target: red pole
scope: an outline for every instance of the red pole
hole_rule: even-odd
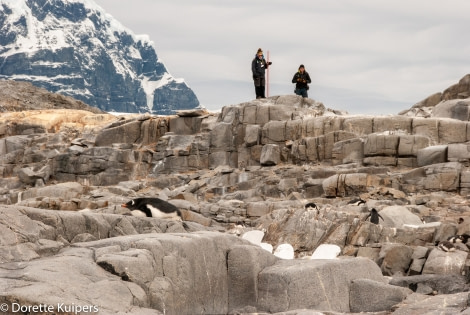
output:
[[[266,85],[266,97],[269,97],[269,65],[267,68]],[[267,62],[269,63],[270,54],[269,53],[269,49],[267,52]]]

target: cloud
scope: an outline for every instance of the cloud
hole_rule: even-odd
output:
[[[300,63],[305,64],[317,89],[318,95],[327,100],[336,100],[338,108],[352,111],[368,110],[363,104],[377,102],[376,108],[383,108],[382,104],[399,104],[402,108],[390,107],[390,113],[397,113],[436,92],[444,90],[469,72],[470,56],[470,44],[464,36],[470,27],[470,21],[467,16],[470,11],[470,3],[466,0],[456,0],[445,2],[435,0],[393,1],[357,0],[318,1],[244,0],[230,1],[207,0],[195,1],[186,0],[170,1],[140,0],[95,0],[100,6],[137,34],[147,33],[155,44],[158,55],[175,77],[183,77],[194,90],[202,103],[212,107],[224,105],[228,99],[247,101],[254,97],[250,69],[251,60],[259,47],[269,51],[273,62],[270,72],[273,93],[292,93],[291,78]]]

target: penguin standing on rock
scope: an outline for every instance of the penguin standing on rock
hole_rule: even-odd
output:
[[[165,201],[158,198],[137,198],[129,201],[121,206],[130,210],[133,216],[144,217],[150,217],[166,219],[177,220],[181,221],[182,219],[181,211],[177,207],[170,203]]]
[[[383,221],[384,220],[383,218],[378,212],[375,208],[372,208],[370,212],[366,218],[365,219],[366,222],[369,217],[370,217],[370,222],[374,224],[379,224],[379,219],[380,217]]]

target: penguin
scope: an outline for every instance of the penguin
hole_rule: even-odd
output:
[[[453,242],[446,241],[442,241],[438,243],[438,249],[439,249],[445,252],[455,251],[455,246],[451,243]]]
[[[463,235],[458,235],[452,236],[447,239],[448,242],[455,243],[461,243],[466,244],[468,240],[470,237],[470,235],[466,234],[461,234]]]
[[[370,212],[366,218],[365,219],[366,222],[369,217],[370,217],[370,222],[375,224],[379,224],[379,218],[380,218],[384,221],[383,217],[381,216],[375,208],[372,208]]]
[[[305,204],[305,209],[308,210],[312,210],[314,209],[319,210],[318,206],[314,203],[312,202],[308,202],[310,203]]]
[[[158,198],[137,198],[129,201],[121,206],[130,210],[133,216],[144,217],[151,217],[176,220],[182,221],[181,211],[177,207],[170,203],[165,201]]]
[[[361,198],[355,198],[351,200],[348,203],[348,205],[354,205],[358,206],[362,204],[364,204],[367,202]]]

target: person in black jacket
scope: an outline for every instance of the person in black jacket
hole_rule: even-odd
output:
[[[263,52],[261,48],[259,48],[255,57],[252,62],[252,71],[255,88],[256,98],[258,99],[262,98],[266,98],[265,95],[265,71],[272,62],[267,62],[264,57]]]
[[[301,64],[298,70],[295,74],[292,80],[292,83],[296,83],[296,87],[294,91],[297,95],[301,95],[302,97],[306,98],[308,97],[308,93],[307,92],[309,88],[308,84],[312,82],[311,81],[309,74],[305,70],[305,68],[303,64]]]

